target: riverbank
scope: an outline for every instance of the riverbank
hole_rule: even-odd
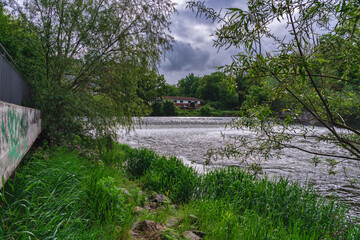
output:
[[[147,117],[142,119],[144,124],[140,127],[136,125],[133,132],[118,131],[118,141],[136,148],[148,148],[152,149],[161,155],[174,155],[193,166],[204,170],[204,165],[209,158],[208,150],[220,150],[228,144],[237,144],[238,150],[246,152],[234,138],[257,139],[257,133],[244,129],[236,129],[229,127],[224,127],[234,118],[226,117]],[[337,174],[329,174],[330,167],[325,157],[318,157],[319,162],[315,165],[313,159],[314,155],[306,153],[294,148],[284,148],[286,149],[270,151],[274,157],[264,160],[262,156],[256,153],[246,158],[219,155],[211,159],[210,165],[206,165],[206,169],[211,168],[220,168],[228,166],[240,166],[244,168],[257,164],[261,166],[260,176],[268,175],[272,178],[280,176],[287,177],[293,182],[297,182],[304,185],[311,184],[320,195],[327,197],[334,195],[338,196],[340,200],[351,205],[351,214],[360,217],[360,181],[355,181],[360,174],[359,162],[355,161],[348,161],[338,158],[334,160],[340,163],[333,169]],[[292,139],[291,143],[296,146],[307,149],[318,150],[325,152],[346,155],[344,150],[331,143],[319,143],[315,138],[305,138],[301,135]],[[315,131],[319,134],[326,134],[326,128],[312,127],[308,131]]]
[[[276,181],[266,179],[259,179],[236,168],[216,170],[206,175],[200,175],[192,168],[183,165],[181,161],[173,157],[166,158],[146,149],[133,149],[125,145],[110,143],[106,147],[87,148],[79,145],[74,149],[43,146],[33,151],[27,158],[26,163],[8,183],[1,193],[0,233],[1,239],[45,238],[76,239],[181,239],[192,234],[208,239],[359,239],[360,231],[354,220],[349,220],[346,216],[346,208],[332,200],[325,200],[318,197],[312,189],[299,186],[281,178]]]

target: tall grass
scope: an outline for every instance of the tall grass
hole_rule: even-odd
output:
[[[205,175],[199,175],[193,168],[185,166],[175,156],[168,159],[157,156],[151,150],[142,149],[130,151],[140,151],[142,156],[146,156],[143,161],[141,157],[132,162],[134,158],[127,158],[126,166],[136,165],[147,166],[140,174],[136,175],[141,178],[147,188],[166,194],[174,201],[180,203],[190,202],[192,208],[201,218],[203,223],[202,228],[213,233],[209,239],[222,239],[225,235],[232,239],[315,239],[336,237],[338,239],[360,239],[360,233],[357,225],[353,226],[346,215],[347,207],[333,199],[326,199],[319,197],[314,190],[308,187],[302,187],[283,178],[273,179],[264,178],[260,179],[237,168],[227,168],[215,170]],[[156,156],[151,159],[147,156]]]
[[[133,220],[132,210],[139,200],[137,194],[128,195],[127,190],[121,188],[125,185],[129,186],[122,174],[112,172],[102,164],[93,163],[80,157],[77,153],[64,148],[52,148],[52,150],[44,150],[36,151],[24,166],[17,172],[15,177],[11,178],[2,191],[2,199],[0,203],[0,239],[116,239],[127,234]]]
[[[199,229],[207,234],[205,239],[360,239],[359,227],[346,217],[347,208],[335,199],[326,200],[320,197],[310,188],[304,188],[283,178],[276,179],[260,179],[237,168],[217,169],[205,175],[198,174],[193,168],[184,166],[180,160],[174,157],[166,158],[146,149],[132,149],[128,146],[116,144],[111,148],[107,148],[95,157],[88,158],[80,157],[78,153],[62,148],[42,149],[33,153],[25,165],[8,182],[1,192],[0,211],[0,239],[129,239],[129,231],[135,221],[147,219],[163,222],[169,217],[176,216],[184,219],[181,223],[164,232],[173,239],[180,239],[181,232],[191,229]],[[179,205],[179,210],[175,210],[169,203],[160,210],[156,208],[157,214],[149,212],[136,215],[133,210],[135,206],[141,206],[146,202],[147,196],[140,193],[139,185],[148,190],[166,194],[171,200]],[[188,216],[193,213],[199,218],[195,221]]]

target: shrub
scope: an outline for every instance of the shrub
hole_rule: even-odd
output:
[[[203,116],[210,116],[212,111],[212,109],[210,105],[208,103],[207,105],[201,106],[199,110],[200,111],[200,115]]]
[[[175,103],[169,100],[168,100],[164,102],[163,101],[163,106],[164,112],[166,116],[178,116],[178,114],[177,107],[173,104]]]
[[[175,157],[170,157],[169,159],[162,157],[151,163],[151,165],[144,177],[145,186],[151,190],[159,192],[166,193],[172,201],[177,202],[186,202],[190,201],[194,197],[199,186],[200,180],[197,173],[195,169],[185,166],[180,160]]]
[[[131,175],[132,176],[136,178],[143,176],[150,167],[152,163],[156,161],[160,158],[159,157],[155,152],[147,149],[142,149],[138,150],[136,149],[132,149],[127,152],[127,159],[125,163],[124,162],[125,171]]]

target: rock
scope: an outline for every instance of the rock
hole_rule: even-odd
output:
[[[159,194],[161,195],[157,195],[155,198],[155,201],[161,203],[163,203],[168,200],[168,197],[162,194]]]
[[[154,201],[159,194],[155,192],[152,192],[150,196],[149,197],[150,200],[153,201]]]
[[[151,211],[152,208],[148,205],[145,205],[144,207],[147,211]]]
[[[192,232],[202,238],[204,238],[206,235],[206,233],[202,231],[197,230],[193,230]]]
[[[183,232],[181,236],[185,238],[185,239],[192,240],[199,240],[203,239],[191,231],[186,231],[184,232]]]
[[[137,213],[144,211],[144,208],[137,206],[134,208],[134,211]]]
[[[139,224],[141,223],[139,222],[135,222],[133,225],[131,230],[136,231],[136,229],[137,229]]]
[[[130,232],[128,233],[133,237],[130,239],[160,239],[162,231],[166,228],[163,224],[154,222],[154,221],[149,220],[145,220],[141,222],[135,222]]]
[[[120,188],[120,189],[125,195],[130,196],[132,195],[128,192],[128,190],[124,188]]]
[[[172,227],[178,224],[178,223],[182,220],[176,217],[172,217],[172,218],[167,219],[165,223],[166,226],[168,227]]]
[[[157,208],[157,204],[154,202],[149,202],[148,204],[153,210],[153,208]]]
[[[164,230],[166,228],[163,224],[154,222],[155,221],[149,220],[145,220],[141,222],[137,225],[137,226],[136,230],[139,230],[146,233],[146,234],[151,235],[157,232]]]

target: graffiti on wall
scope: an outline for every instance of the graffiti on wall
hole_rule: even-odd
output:
[[[27,142],[26,137],[28,130],[29,126],[28,125],[27,116],[26,112],[20,113],[9,107],[7,114],[3,119],[1,125],[1,132],[9,149],[9,154],[12,161],[16,161],[19,157],[22,158],[26,152],[27,146]],[[23,147],[21,147],[21,143],[23,143]]]

